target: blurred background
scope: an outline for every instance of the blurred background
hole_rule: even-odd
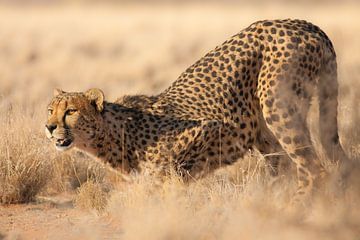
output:
[[[72,233],[80,234],[78,238],[102,239],[106,236],[127,239],[236,239],[239,235],[249,239],[311,239],[358,239],[360,218],[359,203],[359,177],[349,192],[353,194],[338,202],[335,196],[323,194],[323,201],[315,202],[308,220],[283,217],[284,203],[295,185],[282,176],[275,181],[264,173],[266,168],[264,158],[260,156],[250,156],[242,160],[232,173],[223,177],[214,176],[185,188],[176,179],[160,188],[151,180],[144,178],[114,191],[112,185],[118,182],[104,167],[83,154],[74,151],[58,153],[46,138],[43,130],[46,119],[46,106],[52,97],[54,87],[69,91],[83,91],[93,87],[102,88],[108,101],[112,101],[125,94],[157,94],[169,86],[183,71],[213,48],[255,21],[266,19],[287,18],[298,18],[312,22],[324,30],[333,42],[337,53],[340,90],[339,105],[340,139],[351,157],[360,159],[360,106],[360,0],[332,0],[273,1],[257,0],[240,1],[170,0],[125,0],[0,0],[0,240],[9,232],[25,231],[28,239],[41,239],[47,236]],[[82,206],[92,209],[107,209],[110,217],[98,218],[94,214],[82,221],[84,213],[78,210]],[[311,123],[316,123],[316,103],[310,118]],[[57,202],[53,199],[61,199],[65,193],[68,205]],[[3,203],[27,203],[22,206],[2,206]],[[111,197],[107,206],[109,188],[115,197]],[[52,197],[50,205],[46,205],[47,197]],[[317,133],[317,125],[313,124],[313,132]],[[35,199],[37,205],[30,205]]]
[[[44,109],[40,112],[45,117],[45,106],[51,97],[53,88],[58,87],[68,91],[83,91],[91,87],[98,87],[103,89],[108,100],[112,100],[124,94],[155,94],[165,89],[181,72],[211,49],[253,22],[261,19],[290,18],[306,19],[321,27],[333,41],[338,57],[341,92],[340,110],[342,130],[351,129],[351,123],[360,121],[358,102],[360,94],[355,90],[359,89],[360,67],[360,1],[327,1],[323,0],[283,1],[264,1],[260,0],[244,1],[227,0],[223,1],[186,1],[164,0],[135,1],[65,0],[2,0],[0,4],[0,104],[7,106],[11,103],[22,106],[31,112],[35,109]]]

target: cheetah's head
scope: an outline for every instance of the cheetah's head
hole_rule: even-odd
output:
[[[80,147],[89,142],[94,137],[95,131],[100,125],[102,117],[101,116],[104,106],[104,93],[99,89],[91,89],[85,92],[65,92],[56,88],[54,91],[54,96],[48,107],[48,118],[45,127],[46,136],[55,144],[57,150],[61,151],[70,149],[73,146]]]

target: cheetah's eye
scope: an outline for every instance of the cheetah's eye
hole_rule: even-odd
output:
[[[50,117],[53,113],[53,109],[48,109],[48,114]]]
[[[71,115],[75,113],[76,112],[78,111],[75,109],[69,109],[66,111],[66,115]]]

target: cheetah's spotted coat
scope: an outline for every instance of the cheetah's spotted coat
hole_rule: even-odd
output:
[[[205,170],[211,170],[220,166],[234,163],[249,149],[256,147],[263,153],[284,150],[297,165],[298,187],[297,196],[306,195],[311,192],[315,180],[319,177],[322,167],[315,152],[306,123],[306,118],[311,98],[318,94],[320,107],[320,135],[327,154],[338,159],[346,157],[339,141],[337,123],[337,99],[338,89],[335,51],[327,35],[316,26],[305,21],[288,20],[261,21],[254,23],[208,53],[184,72],[180,76],[168,89],[156,96],[126,96],[113,103],[104,101],[104,94],[98,89],[92,89],[84,93],[66,93],[59,90],[49,106],[49,115],[46,129],[48,137],[55,141],[59,149],[69,148],[71,144],[94,155],[115,167],[125,170],[138,169],[142,161],[153,162],[162,167],[172,167],[184,176],[200,177]],[[276,166],[277,156],[272,156],[269,160]]]

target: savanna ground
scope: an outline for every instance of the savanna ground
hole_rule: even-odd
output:
[[[359,103],[360,71],[360,4],[355,1],[341,3],[304,1],[300,4],[281,2],[274,4],[267,2],[240,3],[233,1],[222,3],[139,3],[132,2],[85,5],[85,2],[70,1],[58,4],[54,1],[46,5],[7,1],[0,6],[0,216],[0,239],[229,239],[360,239],[360,184],[359,173],[353,174],[350,185],[343,195],[336,193],[330,184],[319,191],[312,204],[299,214],[294,214],[285,210],[295,184],[292,167],[286,168],[276,180],[267,175],[264,157],[253,151],[235,166],[186,185],[174,176],[160,184],[145,173],[128,177],[130,181],[126,183],[115,173],[81,153],[74,151],[59,154],[46,139],[43,130],[46,117],[46,105],[51,98],[53,88],[58,87],[68,91],[82,91],[92,87],[101,87],[110,101],[124,94],[154,94],[163,90],[187,67],[215,46],[256,20],[278,18],[303,18],[321,26],[333,41],[338,55],[340,91],[339,119],[341,140],[348,154],[357,161],[360,156]],[[313,131],[317,135],[315,106],[309,120]],[[329,172],[336,173],[336,164],[327,164]]]

